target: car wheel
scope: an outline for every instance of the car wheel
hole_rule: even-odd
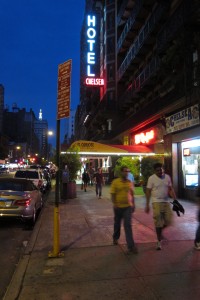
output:
[[[36,209],[35,206],[33,212],[32,217],[29,221],[29,224],[32,226],[34,226],[36,221],[37,211],[36,213]]]
[[[26,230],[32,230],[35,224],[37,216],[37,212],[35,206],[33,212],[33,213],[31,218],[27,220],[28,219],[24,220],[22,221],[24,221],[25,229]]]

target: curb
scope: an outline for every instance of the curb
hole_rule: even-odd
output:
[[[26,247],[23,255],[20,259],[17,265],[14,273],[8,286],[4,296],[2,300],[6,300],[17,299],[20,293],[21,288],[22,284],[26,271],[29,261],[30,257],[34,247],[39,231],[41,227],[42,220],[42,216],[44,212],[44,207],[41,212],[33,229],[33,231],[31,235],[30,240]]]

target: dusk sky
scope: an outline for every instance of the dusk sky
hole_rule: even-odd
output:
[[[80,33],[84,15],[85,0],[0,0],[0,83],[4,86],[5,92],[5,105],[8,105],[11,111],[13,102],[20,108],[26,108],[27,112],[32,108],[37,118],[39,114],[39,110],[42,109],[44,119],[48,120],[49,129],[56,133],[57,87],[58,65],[72,58],[72,76],[71,99],[71,108],[74,110],[79,102],[79,78],[80,56]],[[61,142],[63,141],[64,135],[64,128],[66,125],[66,119],[61,119]],[[55,135],[54,138],[50,138],[49,142],[55,144]]]

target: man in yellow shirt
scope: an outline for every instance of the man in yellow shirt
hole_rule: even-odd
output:
[[[127,244],[128,249],[128,253],[137,253],[137,249],[133,238],[131,222],[132,214],[134,207],[134,192],[133,183],[127,178],[129,170],[126,166],[121,166],[121,177],[113,180],[111,185],[111,189],[110,191],[111,195],[111,199],[113,203],[114,215],[114,225],[113,242],[114,246],[118,244],[118,240],[120,237],[121,221],[124,220],[124,227]]]

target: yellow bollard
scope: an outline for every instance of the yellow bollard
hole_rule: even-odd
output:
[[[54,207],[54,229],[53,246],[53,252],[49,252],[48,257],[52,258],[53,257],[63,257],[64,255],[64,253],[62,252],[60,252],[60,224],[59,211],[59,207]]]

